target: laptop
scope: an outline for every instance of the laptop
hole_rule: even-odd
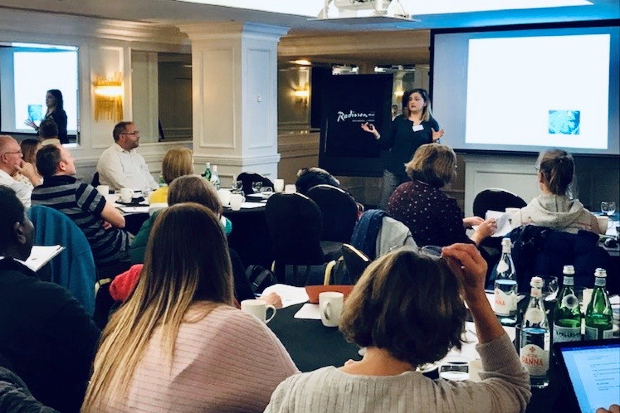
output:
[[[598,407],[608,408],[612,404],[620,404],[620,339],[607,339],[602,340],[554,343],[555,354],[566,378],[574,401],[582,413],[594,413]]]

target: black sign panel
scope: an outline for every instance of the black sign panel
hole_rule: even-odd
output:
[[[363,130],[360,126],[366,122],[372,123],[381,133],[387,129],[391,120],[392,75],[346,75],[332,76],[324,93],[321,135],[321,146],[319,156],[319,165],[334,175],[361,176],[379,176],[382,172],[381,151],[373,135]]]

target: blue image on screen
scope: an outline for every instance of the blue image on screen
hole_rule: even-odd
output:
[[[43,109],[42,105],[38,104],[29,104],[28,107],[28,116],[30,120],[34,121],[38,121],[43,119]]]
[[[579,135],[580,131],[580,111],[574,110],[549,110],[548,121],[548,126],[549,134]]]

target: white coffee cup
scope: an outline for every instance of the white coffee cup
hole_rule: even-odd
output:
[[[284,192],[287,193],[295,193],[296,191],[296,186],[293,184],[287,184],[286,186],[285,184]]]
[[[343,293],[337,292],[323,292],[319,294],[319,311],[323,325],[327,327],[337,327],[339,323],[340,317],[342,312],[344,297]]]
[[[275,179],[274,182],[274,191],[280,193],[284,191],[285,184],[284,183],[284,179]]]
[[[121,188],[120,191],[120,197],[121,201],[125,203],[129,203],[132,201],[134,192],[132,188]]]
[[[272,320],[276,313],[276,309],[273,305],[267,304],[264,300],[256,299],[249,299],[241,301],[241,309],[242,311],[252,315],[264,322],[267,323]],[[272,314],[268,319],[267,317],[267,309],[272,309]]]
[[[245,200],[245,198],[240,194],[231,194],[230,197],[230,207],[233,211],[237,211],[241,209],[241,205]]]
[[[609,217],[607,216],[598,216],[597,214],[596,218],[598,223],[598,232],[601,234],[606,234],[609,223]]]
[[[228,206],[230,203],[231,196],[231,192],[229,190],[225,189],[219,189],[217,192],[219,199],[223,206]]]
[[[110,189],[109,185],[98,185],[96,188],[99,193],[104,196],[105,196],[109,195],[109,191]]]

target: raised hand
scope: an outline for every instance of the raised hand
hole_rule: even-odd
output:
[[[440,131],[436,131],[433,129],[431,129],[432,133],[432,140],[433,142],[437,142],[444,134],[444,130],[442,129],[438,130]]]

